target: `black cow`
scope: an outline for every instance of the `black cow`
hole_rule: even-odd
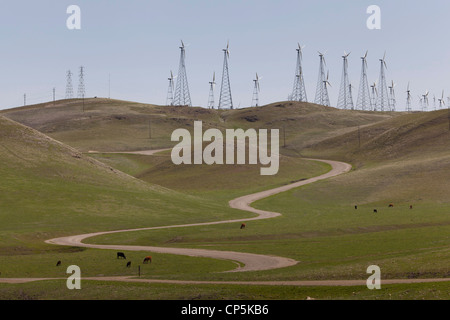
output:
[[[117,259],[121,258],[126,259],[126,257],[124,253],[122,252],[117,252]]]
[[[129,261],[126,266],[128,268],[130,268],[131,264],[131,261]]]
[[[61,261],[58,261],[56,265],[57,267],[61,265]]]
[[[374,213],[378,213],[377,209],[374,209],[373,213],[374,211]]]

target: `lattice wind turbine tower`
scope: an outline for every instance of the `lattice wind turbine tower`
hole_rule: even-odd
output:
[[[362,110],[372,110],[373,108],[371,100],[369,87],[367,73],[368,66],[367,65],[367,57],[368,51],[366,51],[365,57],[361,57],[362,61],[362,65],[360,83],[357,100],[356,107],[357,109]]]
[[[326,78],[325,73],[325,68],[326,64],[324,56],[325,55],[318,51],[320,60],[319,70],[319,73],[316,91],[315,102],[317,104],[323,105],[326,106],[330,106],[330,102],[328,92],[327,86],[331,84],[328,81],[328,75]]]
[[[166,101],[166,105],[168,106],[172,106],[174,101],[174,78],[172,70],[170,73],[170,77],[168,79],[169,83],[167,96]]]
[[[185,46],[182,40],[180,50],[181,50],[180,57],[180,61],[178,74],[177,83],[173,105],[178,106],[192,106],[186,70],[185,59]]]
[[[389,106],[391,111],[395,111],[396,107],[395,87],[396,85],[392,79],[392,81],[391,86],[387,87],[389,88]]]
[[[354,109],[353,101],[351,91],[351,86],[348,75],[348,56],[351,54],[349,53],[344,52],[344,56],[342,56],[343,60],[343,68],[341,84],[338,101],[338,103],[337,107],[343,109]]]
[[[294,84],[292,93],[290,96],[290,100],[295,101],[303,102],[307,102],[307,97],[302,68],[302,50],[305,46],[302,47],[298,42],[298,48],[296,49],[297,53],[297,62],[296,66]]]
[[[259,98],[260,86],[259,82],[261,78],[260,79],[258,75],[256,72],[256,77],[254,81],[253,79],[254,84],[254,88],[252,100],[252,107],[258,107],[259,105]]]
[[[385,60],[386,54],[384,54],[383,59],[379,60],[381,64],[380,69],[380,73],[378,87],[378,93],[376,103],[376,107],[378,111],[391,111],[390,109],[389,102],[389,94],[388,92],[385,71],[387,69],[387,65]]]
[[[221,109],[233,109],[233,105],[231,89],[229,73],[229,69],[228,62],[230,54],[229,49],[229,42],[227,42],[227,46],[226,49],[223,49],[224,54],[223,71],[222,76],[221,89],[218,108]]]
[[[210,88],[208,102],[208,109],[214,109],[215,103],[214,90],[216,82],[215,81],[215,71],[213,74],[213,78],[211,82],[209,82]]]

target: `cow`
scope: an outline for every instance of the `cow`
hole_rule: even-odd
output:
[[[410,209],[413,209],[413,207],[414,206],[410,205]]]
[[[395,205],[391,203],[390,205],[389,203],[389,208],[395,207],[393,206]]]
[[[145,264],[149,263],[150,262],[151,264],[152,260],[152,257],[151,256],[147,256],[147,258],[146,256],[143,262]]]
[[[61,261],[58,261],[56,265],[57,267],[61,265]]]
[[[129,261],[126,266],[128,268],[132,267],[131,266],[131,261]]]
[[[122,258],[122,259],[126,259],[126,257],[124,253],[122,252],[117,252],[117,259]]]
[[[357,205],[354,206],[355,210],[359,209],[358,208]]]
[[[374,209],[373,213],[374,211],[374,213],[378,213],[377,209]]]
[[[245,222],[244,224],[243,222],[240,227],[240,229],[244,229],[246,226]]]

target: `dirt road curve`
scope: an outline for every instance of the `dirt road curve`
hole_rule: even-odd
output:
[[[238,267],[230,272],[256,271],[273,269],[287,267],[294,265],[299,262],[292,259],[281,257],[256,254],[228,251],[223,251],[200,249],[172,248],[165,247],[118,245],[108,245],[86,244],[82,242],[89,238],[97,236],[116,233],[151,230],[197,226],[240,222],[277,217],[280,213],[258,210],[250,207],[251,202],[294,188],[338,175],[347,172],[351,169],[350,165],[345,163],[325,160],[315,160],[328,163],[332,166],[332,170],[323,175],[274,189],[261,192],[241,197],[231,201],[229,203],[232,208],[253,212],[258,215],[254,218],[202,223],[168,226],[132,229],[102,232],[71,236],[47,240],[46,243],[58,245],[83,247],[101,249],[132,251],[142,251],[182,255],[200,257],[204,257],[229,260],[237,262]],[[156,150],[154,151],[143,151],[137,153],[149,155],[164,150]]]

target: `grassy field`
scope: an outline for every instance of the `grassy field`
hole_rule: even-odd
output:
[[[143,270],[143,277],[163,279],[231,280],[286,280],[367,279],[366,267],[375,264],[381,266],[382,278],[426,278],[449,277],[450,256],[449,181],[448,125],[444,111],[412,114],[362,112],[336,109],[301,103],[280,103],[258,108],[219,111],[194,108],[177,108],[147,105],[103,99],[87,99],[83,113],[79,99],[3,111],[3,115],[32,127],[70,146],[63,145],[29,129],[0,117],[2,175],[0,223],[1,227],[0,270],[2,277],[64,277],[65,265],[80,264],[85,276],[114,275],[136,275],[136,265],[145,253],[126,252],[134,264],[128,270],[123,260],[115,260],[115,253],[103,250],[69,248],[46,245],[43,241],[53,237],[86,232],[210,221],[247,217],[253,215],[228,208],[228,201],[236,197],[318,175],[330,169],[321,163],[304,160],[301,156],[348,161],[354,165],[354,170],[348,174],[293,190],[256,202],[255,207],[282,213],[281,217],[267,221],[252,221],[244,231],[232,224],[124,233],[92,238],[88,242],[111,244],[134,244],[241,251],[284,256],[300,261],[297,265],[283,269],[240,274],[220,272],[234,268],[234,262],[178,256],[153,254],[155,261]],[[153,149],[171,146],[170,133],[179,126],[191,129],[194,120],[204,120],[204,128],[279,128],[286,137],[286,144],[283,148],[279,175],[269,177],[259,176],[259,166],[174,166],[168,152],[150,156],[100,153],[92,154],[87,151],[119,151]],[[220,296],[232,299],[304,299],[306,295],[326,299],[448,299],[449,283],[388,286],[377,292],[361,288],[319,288],[226,286],[220,289]],[[207,285],[197,286],[152,285],[152,293],[145,285],[86,282],[83,297],[108,299],[141,297],[170,299],[217,298],[217,287]],[[13,298],[65,299],[76,298],[76,293],[60,292],[58,281],[49,281],[44,284],[0,285],[0,295]],[[55,267],[56,260],[63,260],[63,267]]]

